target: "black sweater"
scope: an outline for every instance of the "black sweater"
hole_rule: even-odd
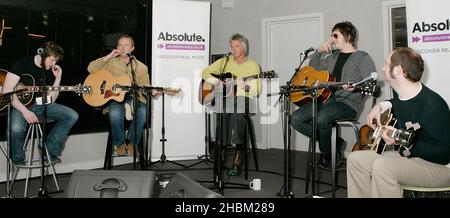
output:
[[[405,123],[409,121],[413,123],[419,123],[421,127],[416,134],[412,148],[410,157],[418,157],[431,162],[445,165],[450,163],[450,110],[444,99],[439,95],[424,85],[422,89],[417,96],[409,100],[403,101],[398,98],[398,94],[394,92],[394,97],[391,101],[392,105],[393,113],[398,122],[397,128],[406,129]],[[402,148],[400,151],[402,155]]]

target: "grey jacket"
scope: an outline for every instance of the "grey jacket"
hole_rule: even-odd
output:
[[[357,51],[350,56],[344,65],[342,69],[341,80],[342,82],[353,81],[357,82],[369,76],[372,72],[376,72],[376,68],[373,59],[366,52],[362,51]],[[340,52],[335,50],[332,54],[325,54],[317,52],[312,55],[309,65],[319,71],[324,70],[329,71],[332,75]],[[338,102],[342,102],[349,106],[354,110],[358,112],[361,106],[362,98],[362,94],[359,92],[350,92],[343,90],[337,90],[332,97]]]

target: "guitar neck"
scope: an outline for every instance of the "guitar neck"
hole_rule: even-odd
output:
[[[47,86],[46,89],[46,91],[74,91],[78,89],[78,87],[74,86]],[[43,90],[43,86],[26,86],[22,88],[28,92],[38,92]]]

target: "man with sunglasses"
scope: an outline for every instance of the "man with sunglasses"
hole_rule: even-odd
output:
[[[358,81],[368,77],[371,73],[376,71],[374,62],[367,52],[357,50],[356,46],[357,36],[357,31],[354,25],[350,22],[345,22],[337,23],[332,29],[331,37],[321,45],[311,57],[310,66],[319,71],[326,70],[335,77],[337,82]],[[334,90],[332,95],[325,103],[319,103],[317,111],[318,125],[317,129],[319,146],[321,154],[317,165],[324,168],[328,168],[331,163],[331,143],[332,125],[336,120],[343,119],[350,119],[355,118],[360,108],[362,100],[362,94],[358,92],[353,92],[351,87],[345,86],[340,89]],[[298,109],[292,114],[291,121],[293,128],[310,138],[312,135],[312,103],[308,103]],[[342,156],[341,152],[343,141],[341,138],[337,143],[338,159],[337,157],[338,165]]]

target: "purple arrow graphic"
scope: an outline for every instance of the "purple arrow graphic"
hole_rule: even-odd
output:
[[[413,36],[412,38],[412,42],[415,43],[422,41],[421,40],[421,38],[416,36]]]
[[[162,49],[166,47],[162,44],[158,44],[157,47],[158,49]]]

